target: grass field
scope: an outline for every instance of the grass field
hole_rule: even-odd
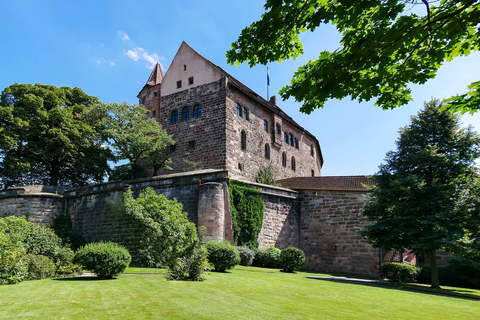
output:
[[[31,281],[9,286],[0,286],[0,319],[437,319],[480,319],[480,300],[471,300],[454,297],[439,296],[423,292],[412,292],[390,287],[371,286],[306,278],[306,273],[287,274],[273,270],[257,268],[237,267],[229,273],[219,273],[209,272],[204,282],[166,281],[163,274],[153,274],[152,270],[138,268],[126,270],[131,274],[121,275],[117,279],[100,281],[93,277],[87,277]],[[465,289],[465,293],[480,297],[480,291]],[[132,274],[132,272],[139,272],[147,274]]]

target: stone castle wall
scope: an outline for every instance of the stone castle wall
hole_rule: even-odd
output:
[[[359,192],[351,192],[325,191],[320,192],[306,191],[303,195],[301,206],[302,219],[301,224],[301,246],[307,256],[306,265],[307,269],[372,276],[379,275],[380,258],[379,250],[372,247],[358,234],[357,230],[362,229],[368,225],[369,221],[360,215],[362,207],[367,199]]]

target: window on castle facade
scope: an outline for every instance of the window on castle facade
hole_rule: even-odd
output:
[[[270,147],[268,143],[266,143],[265,146],[265,159],[270,160]]]
[[[170,153],[175,153],[176,151],[176,145],[171,145],[170,148]]]
[[[285,167],[287,166],[287,157],[285,152],[283,152],[282,155],[282,166]]]
[[[178,122],[178,112],[179,111],[176,110],[172,111],[171,116],[171,124],[174,124]]]
[[[292,156],[291,161],[291,168],[294,172],[296,169],[296,164],[295,157]]]
[[[276,134],[281,134],[281,128],[280,124],[276,123],[275,126]]]
[[[289,133],[289,139],[288,143],[292,146],[294,145],[293,137],[292,133]]]
[[[193,117],[196,118],[200,117],[201,115],[201,108],[202,108],[200,104],[198,104],[194,106],[193,113]]]
[[[245,120],[249,120],[249,113],[247,108],[245,107],[243,107],[243,117]]]
[[[189,151],[190,150],[194,150],[196,146],[196,142],[194,139],[193,141],[189,141],[188,144]]]
[[[193,77],[189,77],[188,80],[189,85],[193,85],[194,81],[194,78]]]
[[[288,145],[288,135],[285,131],[284,133],[284,143],[285,141]]]
[[[182,109],[182,121],[185,121],[189,119],[190,109],[188,106]]]
[[[299,143],[297,139],[295,137],[294,142],[294,147],[297,149],[299,149]]]
[[[266,120],[264,120],[264,131],[268,133],[268,121]]]
[[[247,146],[247,142],[246,133],[243,129],[241,132],[241,148],[242,150],[246,150]]]
[[[311,176],[314,177],[315,173],[315,171],[313,170],[311,170]]]
[[[314,156],[314,148],[312,143],[311,146],[311,156]]]
[[[237,102],[236,107],[236,112],[237,116],[243,117],[242,116],[242,108]]]
[[[182,87],[182,81],[181,80],[176,82],[177,86],[177,89]]]

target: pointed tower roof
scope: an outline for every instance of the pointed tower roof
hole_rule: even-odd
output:
[[[154,86],[161,83],[164,77],[163,69],[160,63],[158,62],[157,62],[151,74],[150,75],[148,80],[146,84],[152,86]]]

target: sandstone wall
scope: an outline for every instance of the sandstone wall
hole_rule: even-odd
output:
[[[379,275],[380,254],[378,249],[374,249],[356,232],[369,224],[367,219],[360,216],[361,209],[366,199],[361,193],[326,191],[319,192],[305,191],[301,205],[302,218],[301,223],[301,246],[307,256],[306,267],[312,270],[320,270],[330,272],[348,273],[375,277]]]

